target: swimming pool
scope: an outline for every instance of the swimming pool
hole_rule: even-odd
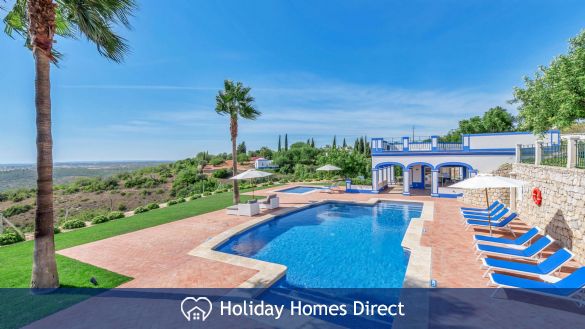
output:
[[[326,189],[322,187],[308,186],[296,186],[292,187],[277,191],[278,192],[284,193],[299,194],[311,193],[317,190],[322,190]]]
[[[288,269],[285,277],[276,284],[281,287],[306,288],[401,288],[408,263],[408,254],[401,246],[401,242],[411,219],[421,215],[422,203],[380,202],[374,205],[334,202],[317,205],[287,214],[253,228],[233,237],[215,249],[219,251],[279,264],[286,265]]]

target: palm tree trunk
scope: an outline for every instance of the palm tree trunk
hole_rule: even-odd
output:
[[[37,139],[37,192],[35,222],[35,240],[31,284],[31,288],[58,288],[59,282],[55,254],[53,219],[53,170],[51,124],[50,68],[50,59],[42,50],[36,49],[34,54],[36,69],[35,92]]]
[[[232,146],[232,173],[234,176],[238,174],[237,169],[237,128],[238,130],[237,118],[231,117],[230,127]],[[233,201],[235,205],[239,204],[240,200],[239,186],[238,180],[233,179]]]

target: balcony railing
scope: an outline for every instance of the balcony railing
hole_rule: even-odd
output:
[[[413,142],[409,143],[409,150],[412,151],[431,151],[432,149],[432,145],[431,141],[425,142],[427,141],[423,142]]]
[[[570,168],[578,168],[585,169],[585,140],[579,140],[570,137],[570,138],[561,140],[561,142],[557,144],[550,144],[539,142],[535,145],[517,145],[516,162],[519,163]]]
[[[532,145],[522,145],[520,148],[520,163],[534,163],[535,161],[535,145],[531,144]]]
[[[543,144],[542,149],[542,157],[541,164],[544,165],[562,167],[567,167],[567,141],[563,141],[559,144]]]
[[[433,136],[429,137],[423,136],[415,136],[414,138],[410,137],[396,138],[385,139],[383,140],[378,138],[372,140],[372,151],[395,152],[444,152],[463,151],[464,149],[463,143],[447,142],[439,142],[438,136]]]
[[[583,140],[577,142],[576,153],[576,167],[578,168],[585,169],[585,140]]]
[[[441,151],[459,151],[463,150],[463,144],[461,143],[438,143],[438,150]]]

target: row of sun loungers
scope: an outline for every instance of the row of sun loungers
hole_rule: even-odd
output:
[[[534,227],[514,239],[477,234],[474,237],[474,248],[486,271],[484,277],[489,276],[491,284],[499,288],[518,288],[527,290],[534,293],[547,295],[575,301],[579,306],[585,306],[585,297],[582,290],[585,286],[585,267],[581,267],[569,275],[563,278],[553,275],[574,257],[573,253],[564,248],[558,250],[546,258],[542,258],[543,251],[554,243],[554,239],[548,235],[544,235],[544,231],[538,227]],[[466,229],[472,227],[485,228],[491,225],[492,228],[509,230],[515,237],[515,233],[509,225],[518,215],[499,201],[495,201],[488,208],[461,208],[461,213],[464,219]],[[521,277],[516,275],[532,277],[535,279]],[[505,274],[499,272],[510,273]]]

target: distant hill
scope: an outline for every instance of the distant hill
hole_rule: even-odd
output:
[[[71,182],[78,178],[89,177],[100,177],[105,178],[119,173],[132,171],[142,168],[156,166],[165,163],[169,163],[169,161],[130,161],[126,162],[81,162],[55,163],[54,174],[55,184],[63,184]],[[33,164],[0,164],[0,191],[11,190],[21,188],[32,188],[36,186],[36,166]]]

